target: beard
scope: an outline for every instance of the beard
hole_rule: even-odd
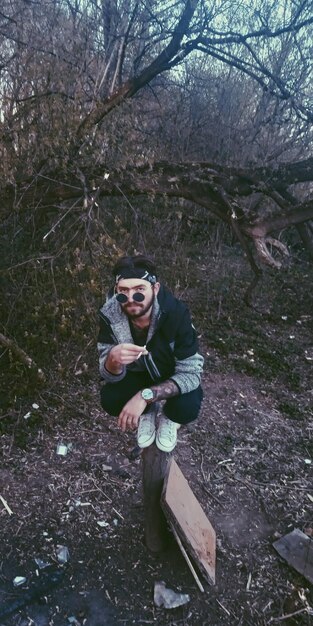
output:
[[[150,310],[154,302],[155,296],[154,291],[150,298],[150,300],[143,303],[139,303],[133,302],[131,304],[127,303],[121,306],[123,310],[129,319],[134,319],[142,317]]]

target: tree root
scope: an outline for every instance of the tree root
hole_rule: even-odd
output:
[[[274,259],[273,255],[270,252],[268,245],[269,245],[277,249],[285,257],[289,256],[289,252],[287,247],[283,243],[278,240],[271,237],[262,237],[258,238],[254,238],[253,241],[257,254],[257,255],[262,263],[271,267],[275,269],[281,269],[282,263],[278,260]]]

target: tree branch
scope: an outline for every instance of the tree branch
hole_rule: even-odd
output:
[[[139,75],[132,78],[127,81],[107,99],[97,105],[85,118],[78,128],[77,135],[78,140],[83,138],[88,130],[99,123],[109,112],[118,106],[126,99],[130,98],[144,86],[148,84],[154,77],[169,69],[172,58],[178,53],[181,48],[181,43],[188,30],[192,18],[196,9],[199,0],[187,0],[185,8],[175,29],[170,43],[165,48],[150,65],[143,69]]]
[[[29,369],[33,371],[41,382],[45,382],[45,376],[42,370],[38,367],[33,359],[21,348],[16,344],[16,342],[11,339],[0,333],[0,344],[5,348],[10,350],[17,358],[20,361]]]

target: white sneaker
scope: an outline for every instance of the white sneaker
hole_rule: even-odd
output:
[[[175,448],[177,441],[177,430],[179,425],[165,417],[161,416],[157,432],[156,439],[156,444],[158,448],[162,451],[167,452],[171,452]]]
[[[144,414],[140,417],[138,426],[137,435],[137,443],[140,448],[145,448],[149,446],[154,442],[155,438],[156,431],[155,426],[155,412]]]

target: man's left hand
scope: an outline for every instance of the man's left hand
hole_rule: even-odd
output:
[[[127,430],[132,430],[137,428],[140,416],[141,416],[147,405],[146,401],[142,397],[140,392],[139,392],[128,401],[122,410],[118,418],[118,425],[123,432]]]

